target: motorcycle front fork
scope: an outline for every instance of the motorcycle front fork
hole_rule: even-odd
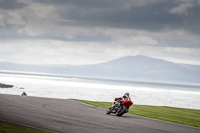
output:
[[[126,108],[126,114],[129,110],[129,107]]]

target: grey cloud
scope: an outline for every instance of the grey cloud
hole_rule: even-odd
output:
[[[187,11],[187,15],[178,15],[169,13],[172,8],[177,6],[178,5],[174,2],[168,1],[169,2],[163,1],[165,2],[161,2],[143,5],[144,6],[131,6],[127,9],[121,10],[117,10],[118,8],[114,10],[107,10],[104,8],[98,10],[92,7],[93,6],[86,8],[85,7],[74,4],[74,7],[69,9],[63,7],[62,10],[58,10],[58,11],[62,18],[77,21],[73,23],[78,25],[77,26],[81,23],[84,25],[91,26],[98,26],[113,27],[122,28],[137,29],[148,30],[152,32],[154,31],[158,31],[162,30],[166,28],[177,29],[183,29],[188,30],[195,34],[200,34],[200,27],[198,26],[200,22],[200,6],[198,5],[194,6],[194,8],[189,8]]]
[[[30,10],[27,11],[26,15],[22,16],[23,20],[27,22],[23,25],[18,26],[6,24],[6,29],[13,33],[7,34],[2,33],[5,38],[19,38],[28,39],[32,38],[37,39],[48,39],[50,38],[58,40],[75,41],[110,41],[113,39],[112,36],[108,36],[101,33],[97,36],[93,35],[91,32],[86,35],[80,35],[80,32],[74,33],[72,38],[66,38],[61,31],[55,29],[49,30],[46,22],[48,22],[52,25],[64,27],[78,27],[88,29],[86,28],[100,27],[104,27],[122,29],[138,30],[142,30],[146,31],[150,33],[153,32],[164,33],[166,29],[169,30],[184,30],[192,34],[196,35],[200,35],[200,5],[198,4],[192,6],[184,10],[184,14],[175,13],[169,12],[173,9],[180,6],[183,1],[171,0],[170,1],[166,0],[126,0],[122,1],[116,0],[100,0],[102,1],[94,0],[41,0],[36,0],[28,2],[30,5],[37,4],[45,5],[49,5],[53,7],[53,9],[48,16],[50,18],[40,18],[34,15],[34,11]],[[185,47],[186,45],[189,47],[190,40],[183,39],[174,37],[174,38],[164,40],[164,43],[158,38],[155,37],[159,43],[166,45],[177,46],[176,44],[180,45]],[[30,26],[33,31],[39,27],[39,29],[43,30],[40,35],[36,36],[29,36],[25,34],[18,34],[18,29],[23,29],[27,27],[25,26]],[[5,9],[14,9],[21,8],[25,6],[25,4],[15,1],[7,0],[9,1],[3,0],[3,4]],[[198,47],[198,40],[190,45],[194,47]],[[54,16],[56,16],[61,19],[54,19]],[[0,29],[5,29],[5,27],[0,27]],[[16,7],[12,8],[14,4]],[[48,31],[48,33],[44,31]],[[68,33],[66,30],[66,34]]]
[[[25,3],[17,2],[17,0],[1,0],[0,3],[0,9],[7,10],[13,10],[22,8],[26,6],[26,4]]]
[[[116,0],[41,0],[34,0],[37,2],[48,5],[58,5],[71,6],[84,8],[97,9],[116,9],[118,10],[122,8],[128,8],[133,5],[138,6],[144,5],[148,3],[153,3],[158,1],[160,0],[139,0],[141,1],[133,0],[122,0],[124,1]]]
[[[142,0],[138,2],[137,0],[133,1],[134,0],[117,1],[119,0],[103,0],[99,1],[93,0],[46,0],[39,1],[41,0],[35,0],[35,2],[46,5],[50,5],[54,7],[55,14],[61,17],[66,20],[71,20],[74,22],[65,22],[58,20],[57,23],[58,24],[69,26],[87,27],[94,26],[112,27],[119,28],[137,29],[146,30],[153,32],[160,31],[167,28],[172,29],[184,29],[189,31],[195,34],[200,34],[200,13],[199,15],[200,9],[200,5],[197,4],[192,7],[194,8],[187,8],[187,15],[182,15],[169,12],[174,8],[178,7],[181,3],[181,1],[177,2],[176,0],[169,1],[151,0]],[[4,0],[3,2],[5,6],[8,9],[9,2],[11,6],[12,5],[22,4],[24,3],[18,3],[15,1],[8,0],[8,2]],[[9,7],[12,8],[12,6]]]
[[[50,5],[54,7],[54,13],[58,16],[62,17],[64,19],[68,20],[72,20],[75,22],[66,22],[58,21],[57,24],[69,26],[73,25],[76,26],[95,26],[114,27],[121,28],[138,29],[147,30],[152,32],[154,31],[158,31],[162,30],[166,28],[177,29],[183,29],[188,30],[195,34],[200,34],[200,25],[199,27],[200,19],[200,5],[195,3],[198,1],[192,2],[193,6],[184,11],[188,15],[183,15],[172,13],[173,9],[178,7],[185,1],[177,0],[172,0],[168,1],[160,0],[139,0],[141,1],[133,0],[126,0],[122,1],[114,0],[100,0],[102,1],[94,0],[41,0],[35,0],[30,4],[37,3],[35,2],[46,5]],[[2,8],[9,9],[21,8],[26,5],[13,0],[3,0],[2,4],[0,4]]]

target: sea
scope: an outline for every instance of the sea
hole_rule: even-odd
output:
[[[24,92],[26,92],[28,96],[41,97],[53,98],[64,99],[78,99],[96,101],[109,102],[113,102],[114,98],[123,96],[126,92],[130,92],[130,97],[134,104],[141,105],[163,106],[167,106],[181,108],[200,109],[200,85],[176,84],[165,83],[145,82],[133,81],[104,79],[87,77],[76,76],[62,75],[47,74],[35,73],[15,72],[7,71],[0,71],[0,83],[11,85],[15,86],[11,88],[0,88],[0,93],[3,94],[21,95]]]

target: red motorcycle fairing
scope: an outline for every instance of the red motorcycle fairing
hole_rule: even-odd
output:
[[[131,101],[123,101],[122,104],[126,106],[128,108],[134,103]]]

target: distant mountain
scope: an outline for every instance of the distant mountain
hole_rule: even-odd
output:
[[[200,65],[194,65],[180,64],[174,63],[159,59],[151,58],[144,56],[128,56],[124,57],[103,63],[91,65],[28,65],[18,64],[6,62],[0,62],[0,70],[22,71],[29,72],[54,73],[52,74],[62,74],[74,76],[80,76],[100,78],[117,79],[152,82],[160,82],[177,83],[181,83],[200,84]]]

